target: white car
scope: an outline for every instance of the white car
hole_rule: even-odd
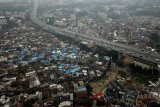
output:
[[[160,60],[160,59],[154,59],[159,62]]]

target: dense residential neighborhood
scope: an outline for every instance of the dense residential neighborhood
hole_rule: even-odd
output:
[[[8,2],[0,1],[0,107],[160,107],[160,67],[159,63],[160,43],[160,19],[156,12],[160,9],[160,3],[156,2],[151,3],[147,0],[145,5],[143,0],[138,1],[127,0],[123,1],[109,0],[90,0],[86,1],[82,0],[75,1],[63,0],[54,0],[38,1],[39,8],[38,8],[36,17],[40,20],[36,22],[42,23],[43,26],[38,25],[33,19],[31,15],[34,10],[34,3],[38,0],[26,0],[23,1],[15,0]],[[111,46],[102,41],[99,45],[94,41],[83,39],[79,40],[78,34],[81,34],[94,40],[100,39],[121,45],[127,46],[136,49],[145,54],[139,57],[135,56],[133,52],[126,53],[124,49],[116,50],[117,47]],[[51,26],[77,33],[76,38],[72,38],[61,33],[56,33],[45,28],[45,25]],[[151,55],[156,56],[156,59],[146,59]]]

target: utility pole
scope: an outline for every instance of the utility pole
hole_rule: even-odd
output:
[[[117,19],[116,25],[117,35],[118,37],[119,35],[119,23]]]
[[[76,33],[79,33],[78,22],[78,13],[76,13]]]

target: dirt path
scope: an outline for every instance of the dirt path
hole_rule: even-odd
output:
[[[108,76],[107,76],[100,80],[99,81],[90,83],[91,87],[93,87],[93,92],[99,92],[104,90],[107,84],[108,85],[112,80],[113,82],[116,78],[117,72],[118,74],[118,70],[119,69],[115,68],[109,72]]]

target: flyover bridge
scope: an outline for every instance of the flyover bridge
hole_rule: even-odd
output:
[[[84,40],[92,42],[95,44],[104,48],[109,48],[113,50],[118,51],[118,52],[126,54],[139,59],[150,62],[151,63],[158,65],[160,65],[160,55],[158,54],[153,53],[151,54],[148,53],[139,49],[129,46],[108,41],[101,38],[98,38],[88,37],[84,35],[64,29],[49,25],[48,25],[45,23],[41,21],[37,18],[38,2],[38,0],[31,0],[33,1],[32,10],[31,15],[30,13],[30,18],[32,22],[39,26],[44,30],[57,34],[74,39],[80,41]]]

